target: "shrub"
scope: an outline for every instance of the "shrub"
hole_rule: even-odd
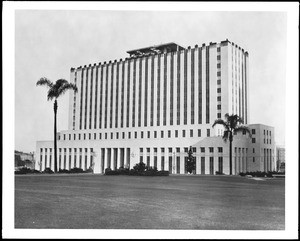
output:
[[[84,172],[89,173],[93,173],[93,168],[90,167]]]
[[[58,173],[69,173],[70,171],[66,169],[59,169]]]
[[[225,175],[225,174],[219,171],[216,171],[215,174],[218,175]]]
[[[52,168],[45,168],[43,172],[42,173],[48,174],[52,174],[55,172],[50,169]]]
[[[244,172],[239,173],[240,176],[243,176],[250,175],[254,177],[273,177],[272,172],[266,172],[257,171],[253,172],[248,172],[242,173]]]
[[[15,174],[24,174],[37,173],[41,173],[37,170],[35,170],[25,167],[24,167],[20,168],[20,169],[15,171]]]
[[[145,164],[146,163],[140,162],[136,164],[133,168],[135,171],[140,172],[144,172],[147,168]]]
[[[114,171],[110,168],[106,168],[105,171],[105,175],[118,175],[118,172],[116,171]]]
[[[69,172],[70,173],[84,173],[83,169],[81,168],[80,168],[74,167],[76,168],[72,168]]]

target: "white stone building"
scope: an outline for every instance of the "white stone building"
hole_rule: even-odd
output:
[[[133,50],[127,52],[130,56],[124,60],[113,61],[71,68],[71,82],[76,84],[79,91],[75,94],[70,90],[69,113],[69,129],[58,133],[58,163],[60,169],[69,169],[75,167],[86,169],[93,165],[94,173],[103,173],[108,166],[115,170],[121,166],[133,168],[134,164],[142,160],[148,165],[155,166],[160,170],[168,170],[173,173],[185,174],[185,166],[186,148],[194,147],[197,155],[197,173],[208,174],[215,174],[220,165],[209,166],[210,162],[216,162],[218,156],[222,156],[222,170],[225,174],[229,174],[228,143],[224,143],[218,135],[221,130],[211,128],[216,118],[223,118],[226,113],[239,115],[248,125],[249,115],[249,66],[248,53],[242,48],[227,40],[213,44],[184,48],[174,43],[170,43]],[[255,144],[247,136],[235,138],[236,157],[234,174],[241,170],[272,170],[273,166],[266,158],[274,158],[274,129],[263,125],[254,125],[248,127],[255,129]],[[42,164],[38,169],[44,170],[46,166],[54,169],[54,160],[53,141],[37,141],[36,157]],[[206,150],[207,155],[204,160],[201,156],[201,147],[213,147],[215,151],[211,154]],[[263,129],[273,134],[267,138],[262,134]],[[219,147],[223,147],[223,154],[216,151]],[[263,143],[263,137],[271,143]],[[255,149],[255,155],[251,152]],[[240,150],[245,152],[240,154]],[[216,158],[211,159],[212,155]]]

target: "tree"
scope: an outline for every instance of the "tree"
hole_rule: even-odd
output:
[[[51,100],[55,99],[54,102],[54,172],[57,172],[57,127],[56,129],[57,109],[58,108],[57,101],[58,97],[62,96],[68,89],[74,90],[74,92],[77,92],[77,86],[73,84],[64,79],[59,79],[54,83],[48,79],[44,77],[38,80],[36,84],[38,86],[44,86],[48,87],[47,100]]]
[[[187,172],[191,173],[195,173],[196,168],[196,164],[195,157],[194,158],[192,148],[191,146],[188,152],[188,155],[186,164],[186,168]]]
[[[243,124],[243,122],[242,118],[237,115],[229,115],[228,113],[226,114],[225,115],[225,120],[219,119],[215,120],[215,121],[212,127],[213,127],[218,124],[223,126],[224,128],[223,138],[225,142],[228,140],[229,140],[229,154],[230,162],[229,160],[230,168],[230,175],[232,175],[232,147],[233,135],[239,132],[244,132],[248,133],[251,138],[251,133],[249,128],[245,126],[241,125]]]

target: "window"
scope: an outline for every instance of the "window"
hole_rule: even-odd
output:
[[[221,56],[219,54],[217,57],[217,60],[221,60]]]
[[[253,153],[255,153],[255,148],[253,148]]]
[[[252,129],[252,134],[255,134],[255,129]]]
[[[157,138],[157,131],[154,131],[154,138]]]
[[[128,139],[131,139],[131,132],[128,132]]]
[[[178,135],[178,130],[175,130],[175,136],[177,139]]]
[[[86,138],[86,134],[84,132],[84,141]]]
[[[221,79],[218,79],[217,82],[218,85],[222,84],[221,83]]]
[[[221,101],[221,96],[218,96],[217,99],[217,101]]]
[[[71,134],[69,134],[69,140],[71,140]]]
[[[223,153],[223,148],[222,147],[218,147],[218,151],[219,153]]]
[[[201,137],[201,129],[198,129],[198,137]]]
[[[268,134],[268,129],[267,131],[267,136]]]
[[[193,153],[196,153],[196,147],[193,147],[192,149]]]
[[[217,52],[220,52],[220,47],[217,47]]]
[[[185,137],[185,130],[182,130],[182,136]]]
[[[255,157],[253,157],[253,162],[255,162]]]
[[[140,153],[143,153],[143,148],[140,148]]]
[[[122,132],[122,139],[125,139],[125,132]]]
[[[264,131],[264,136],[265,134],[265,129]]]
[[[213,149],[215,149],[213,147],[209,147],[209,152],[212,153],[213,153]]]
[[[203,147],[199,148],[201,149],[201,153],[204,153],[205,152],[205,148]]]
[[[168,148],[170,154],[172,152],[172,148]]]
[[[113,133],[111,133],[111,139],[113,139]]]
[[[168,138],[172,137],[171,136],[171,132],[172,131],[168,130]]]
[[[64,135],[64,141],[66,137],[66,136],[64,133],[63,137]]]
[[[76,134],[74,134],[74,140],[76,140]]]
[[[185,151],[187,154],[188,150],[188,147],[185,147],[184,149],[184,153]]]
[[[176,149],[177,154],[178,153],[180,152],[180,148],[178,146]]]
[[[102,137],[102,133],[99,133],[99,139],[103,138]]]
[[[146,137],[150,138],[150,131],[148,131],[147,134],[148,136]]]
[[[94,140],[96,140],[96,133],[94,133]]]
[[[210,129],[207,129],[207,137],[210,137]]]
[[[246,131],[244,129],[242,133],[244,134],[242,135],[246,135]]]
[[[161,148],[161,153],[164,153],[165,152],[165,148]]]
[[[190,130],[190,137],[193,137],[193,130]]]
[[[220,119],[221,119],[221,113],[217,113],[217,118]]]
[[[119,139],[119,132],[117,132],[116,135],[116,139]]]
[[[135,132],[135,140],[137,137],[137,132]]]
[[[217,105],[217,109],[220,110],[221,110],[221,105]]]
[[[80,141],[81,137],[81,134],[78,134],[78,138]]]
[[[218,71],[217,74],[218,77],[221,76],[221,71]]]
[[[270,143],[268,144],[271,144],[271,140],[270,138]]]
[[[221,93],[221,88],[217,88],[217,93]]]
[[[218,63],[217,66],[217,68],[221,68],[221,63]]]
[[[252,138],[252,143],[256,143],[256,142],[255,138]]]
[[[150,153],[150,148],[147,148],[147,152]]]
[[[264,145],[265,143],[265,138],[264,140]]]
[[[157,153],[157,148],[154,148],[154,153]]]
[[[161,131],[161,138],[164,138],[164,131]]]
[[[107,133],[105,133],[105,139],[107,139]]]
[[[143,140],[143,131],[141,131],[141,137]]]

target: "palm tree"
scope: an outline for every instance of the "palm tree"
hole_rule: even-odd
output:
[[[249,128],[245,126],[241,125],[243,122],[242,118],[237,115],[229,115],[228,113],[226,114],[225,115],[225,120],[219,119],[215,120],[215,121],[212,127],[213,127],[218,124],[223,126],[224,128],[223,138],[225,142],[228,140],[229,140],[229,151],[230,163],[229,161],[230,167],[230,175],[232,175],[232,147],[233,135],[239,132],[244,132],[248,133],[251,138],[251,133]]]
[[[64,79],[59,79],[54,83],[48,79],[44,77],[38,80],[36,84],[38,86],[43,86],[43,85],[49,88],[47,95],[47,101],[55,99],[54,104],[54,172],[57,172],[57,140],[56,135],[57,137],[56,121],[57,109],[58,107],[57,102],[57,98],[63,95],[66,91],[70,89],[74,90],[74,92],[77,92],[77,86],[73,84]]]

